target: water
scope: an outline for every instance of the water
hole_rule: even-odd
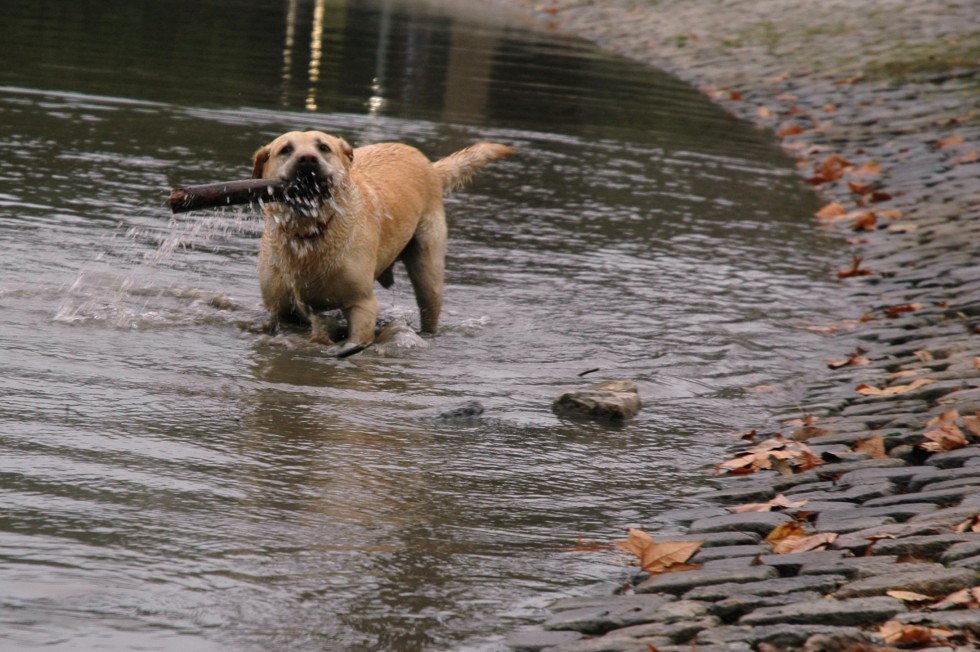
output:
[[[537,618],[550,599],[587,591],[606,591],[629,574],[620,557],[576,542],[610,542],[632,525],[670,525],[659,513],[688,504],[738,430],[767,426],[767,409],[792,402],[796,386],[822,365],[828,343],[804,328],[841,313],[829,271],[835,242],[813,229],[815,200],[765,135],[732,120],[675,80],[554,34],[530,32],[467,1],[432,3],[165,1],[42,4],[7,2],[0,24],[7,41],[0,55],[0,620],[1,650],[493,650],[502,634]],[[424,348],[377,348],[343,361],[327,358],[298,331],[267,338],[247,329],[262,318],[255,267],[260,221],[249,209],[170,216],[164,201],[173,185],[246,178],[255,149],[285,130],[321,128],[359,145],[385,140],[408,142],[437,158],[482,138],[517,145],[519,155],[495,165],[447,203],[451,235],[442,332]],[[555,396],[584,382],[612,378],[636,379],[646,407],[622,428],[560,420],[549,409]],[[400,268],[393,291],[378,290],[384,316],[417,320],[411,290]],[[474,398],[487,408],[481,419],[448,422],[436,416]]]

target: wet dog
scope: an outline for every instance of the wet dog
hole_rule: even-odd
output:
[[[441,311],[447,231],[442,196],[460,187],[488,163],[513,153],[513,148],[489,142],[478,143],[433,163],[416,148],[396,143],[382,143],[354,149],[343,139],[316,131],[288,132],[256,151],[253,166],[253,178],[279,178],[285,183],[286,201],[267,203],[259,256],[259,278],[263,301],[272,318],[271,328],[275,329],[280,320],[301,319],[311,323],[315,342],[334,344],[314,316],[319,311],[341,308],[348,323],[347,339],[330,349],[333,354],[343,357],[365,349],[374,339],[378,306],[373,289],[375,279],[388,288],[393,282],[393,264],[401,259],[408,273],[420,312],[422,332],[435,333]]]

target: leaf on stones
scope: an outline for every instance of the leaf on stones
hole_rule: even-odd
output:
[[[842,360],[836,360],[828,361],[827,366],[831,369],[838,369],[846,367],[866,366],[870,364],[870,360],[863,355],[867,352],[859,346],[856,351],[847,355],[846,359]]]
[[[760,118],[765,119],[770,119],[773,115],[772,111],[767,107],[763,105],[758,107],[757,114]]]
[[[804,536],[805,532],[802,526],[799,522],[793,520],[782,524],[773,529],[766,538],[765,541],[771,545],[775,545],[789,537],[794,536]]]
[[[885,643],[896,644],[923,644],[933,642],[933,632],[930,628],[917,625],[907,624],[892,620],[883,624],[879,630],[879,635],[883,638]]]
[[[618,546],[632,553],[638,557],[642,569],[652,574],[668,572],[673,566],[680,565],[685,566],[675,570],[689,570],[698,566],[686,564],[687,560],[696,553],[704,541],[682,542],[668,542],[656,543],[652,537],[644,531],[636,528],[629,528],[627,540],[615,542]]]
[[[909,591],[897,590],[888,590],[885,595],[907,602],[917,603],[920,602],[931,602],[936,598],[929,596]]]
[[[942,600],[933,605],[929,606],[929,609],[936,610],[944,610],[953,608],[980,609],[980,587],[964,588],[947,596]]]
[[[860,385],[855,389],[859,393],[868,396],[891,396],[911,392],[935,381],[926,378],[919,378],[911,383],[902,385],[897,385],[881,388],[865,384]]]
[[[962,421],[967,431],[975,438],[980,439],[980,411],[975,415],[971,416],[967,415],[962,417]]]
[[[774,469],[784,474],[790,474],[807,470],[824,462],[807,446],[801,442],[788,440],[778,435],[760,442],[752,448],[734,458],[716,466],[716,473],[724,471],[733,474],[747,474],[762,470]]]
[[[955,529],[955,532],[959,533],[972,532],[980,532],[980,515],[976,515],[958,524]]]
[[[735,513],[757,512],[780,511],[786,509],[796,509],[808,503],[806,498],[799,501],[793,501],[787,498],[781,493],[771,500],[765,503],[753,503],[741,505],[734,508]]]
[[[790,136],[802,134],[804,131],[803,127],[798,124],[792,123],[794,124],[788,124],[777,131],[777,136],[781,138],[785,138]]]
[[[876,212],[879,218],[891,220],[897,220],[901,219],[902,215],[902,211],[895,209],[897,210],[880,210]],[[910,226],[916,226],[914,225],[907,225]]]
[[[814,166],[814,175],[806,180],[815,185],[836,181],[840,179],[846,170],[852,167],[852,164],[837,153],[832,153],[823,160]]]
[[[809,535],[795,536],[788,536],[773,547],[773,554],[788,554],[799,553],[818,550],[823,550],[839,536],[838,533],[828,532]]]
[[[954,423],[943,423],[940,427],[934,430],[924,433],[924,437],[930,441],[928,441],[917,445],[921,449],[932,453],[959,449],[967,446],[968,442],[962,430]]]
[[[918,303],[909,303],[900,305],[892,306],[885,308],[886,315],[890,318],[895,318],[905,313],[918,311],[922,308],[922,304]]]
[[[875,162],[868,162],[850,171],[850,174],[861,176],[871,176],[878,175],[882,172],[879,164]]]
[[[853,194],[862,195],[868,195],[874,193],[874,186],[869,183],[862,183],[849,181],[847,185]]]
[[[853,449],[856,452],[866,452],[874,459],[884,459],[888,457],[884,444],[883,435],[879,434],[867,439],[860,439],[854,444]]]
[[[830,202],[814,214],[819,219],[827,220],[837,218],[847,214],[847,210],[840,204],[836,202]]]
[[[860,266],[862,261],[862,256],[855,255],[852,260],[851,267],[845,270],[838,271],[837,276],[842,279],[857,276],[872,275],[873,272]]]
[[[934,361],[934,357],[932,353],[927,350],[918,350],[913,352],[913,355],[921,362],[926,363]]]
[[[952,134],[936,142],[936,148],[940,149],[961,144],[965,142],[965,138],[958,134]]]
[[[859,213],[851,223],[852,230],[857,231],[864,231],[873,232],[877,230],[877,218],[875,212],[871,211],[865,211],[860,213]]]
[[[955,162],[959,165],[976,163],[980,158],[980,153],[976,150],[966,153]]]

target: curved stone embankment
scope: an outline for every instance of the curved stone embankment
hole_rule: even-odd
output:
[[[533,15],[542,28],[574,32],[605,48],[665,68],[700,89],[731,112],[770,130],[799,161],[801,172],[829,202],[814,226],[848,232],[852,249],[842,253],[838,277],[855,310],[826,329],[840,344],[840,358],[823,378],[812,379],[801,405],[782,416],[803,419],[733,448],[734,461],[720,470],[756,471],[713,479],[716,488],[692,499],[692,509],[659,516],[687,528],[682,538],[706,542],[690,561],[700,569],[641,576],[629,594],[562,600],[542,627],[516,633],[508,641],[514,649],[571,652],[679,650],[767,650],[793,648],[809,650],[926,649],[980,649],[980,594],[949,606],[941,598],[980,585],[980,154],[980,41],[974,4],[943,0],[825,0],[661,0],[644,3],[619,0],[497,0],[510,9]],[[764,538],[790,520],[803,527],[799,536],[830,535],[816,549],[778,554]],[[787,505],[762,512],[737,512],[738,505],[769,502],[781,494]]]

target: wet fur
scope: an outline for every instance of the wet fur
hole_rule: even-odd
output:
[[[378,308],[373,289],[375,279],[387,287],[393,282],[392,267],[397,260],[403,261],[415,292],[423,332],[436,332],[441,309],[447,231],[442,196],[460,187],[487,163],[513,153],[513,148],[484,141],[433,163],[414,147],[396,143],[383,143],[354,149],[342,139],[317,131],[285,133],[256,152],[253,165],[253,178],[280,178],[289,183],[313,178],[321,193],[302,196],[294,202],[267,203],[259,257],[259,277],[263,301],[275,324],[281,319],[301,318],[312,322],[314,339],[327,343],[330,338],[319,328],[314,313],[329,309],[342,309],[348,322],[348,336],[338,353],[357,352],[373,342]]]

